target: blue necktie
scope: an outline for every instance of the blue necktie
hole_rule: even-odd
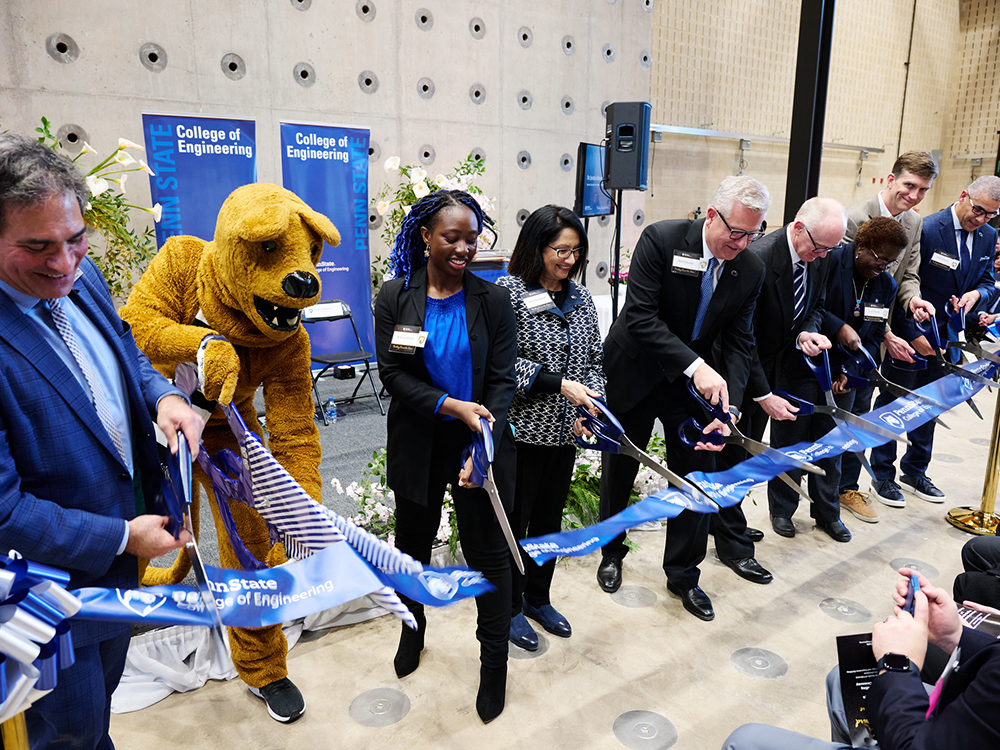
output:
[[[804,261],[800,260],[795,262],[793,272],[794,309],[793,322],[793,328],[800,319],[804,311],[806,299],[806,269]]]
[[[714,271],[719,262],[714,256],[710,258],[707,269],[703,274],[700,286],[700,294],[699,303],[693,328],[691,340],[698,340],[701,330],[713,292]]]
[[[971,255],[967,245],[967,241],[969,236],[969,232],[963,229],[960,232],[960,253],[961,263],[963,268],[967,267],[971,260]]]

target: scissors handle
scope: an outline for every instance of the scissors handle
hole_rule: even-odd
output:
[[[472,470],[469,481],[478,486],[482,487],[494,458],[494,449],[491,426],[488,419],[481,417],[480,422],[481,432],[472,434],[472,443],[463,451],[462,464],[471,454],[472,460]]]
[[[914,361],[912,363],[893,358],[892,363],[895,368],[908,371],[918,371],[927,369],[928,362],[927,359],[913,352],[912,357]]]
[[[868,373],[877,368],[877,364],[871,354],[863,345],[859,345],[858,349],[854,350],[849,349],[838,343],[839,348],[852,363],[861,368],[863,372]]]
[[[813,358],[803,353],[803,358],[807,367],[809,368],[818,380],[821,389],[823,392],[832,390],[832,379],[830,370],[828,350],[823,349],[818,357],[821,357],[821,364],[816,363]]]
[[[601,413],[603,417],[596,417],[584,406],[580,404],[576,407],[583,421],[582,425],[594,435],[594,441],[590,442],[581,435],[576,437],[577,444],[584,448],[605,452],[618,453],[620,446],[620,439],[624,432],[620,423],[602,400],[592,397],[591,402]]]
[[[681,423],[678,428],[678,435],[681,441],[686,445],[690,447],[695,447],[699,442],[717,445],[724,445],[726,441],[725,436],[718,432],[713,432],[706,434],[703,432],[704,428],[696,419],[692,418]]]
[[[844,373],[847,379],[846,384],[847,388],[854,390],[858,390],[870,386],[871,382],[867,377],[859,376],[845,370]]]
[[[784,391],[774,390],[772,393],[790,402],[794,406],[798,408],[798,415],[810,415],[815,413],[815,405],[808,401]]]
[[[729,423],[732,419],[732,415],[727,411],[722,408],[721,403],[714,405],[699,392],[692,379],[688,379],[686,385],[688,390],[709,416],[724,423]]]
[[[946,307],[949,321],[956,332],[960,333],[965,331],[966,317],[963,311],[959,310],[952,310],[950,302]]]
[[[913,322],[917,330],[926,335],[935,352],[938,352],[942,347],[940,336],[935,315],[930,315],[926,324],[922,324],[916,321]]]

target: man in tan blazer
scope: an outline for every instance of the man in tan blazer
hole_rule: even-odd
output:
[[[922,321],[935,313],[933,306],[921,298],[919,270],[921,260],[920,245],[922,219],[915,209],[923,199],[938,175],[938,167],[930,153],[922,151],[907,151],[897,158],[886,180],[886,187],[872,198],[847,208],[848,224],[845,241],[853,241],[860,225],[872,218],[882,216],[896,219],[907,232],[909,242],[900,254],[896,265],[890,269],[899,287],[896,303]],[[878,513],[859,491],[860,461],[855,454],[849,453],[843,455],[840,494],[840,505],[864,522],[875,523],[880,519]],[[891,318],[885,332],[884,350],[893,358],[911,362],[914,351],[907,341],[891,332]],[[871,409],[873,387],[868,387],[857,392],[852,410],[856,415],[865,413]]]

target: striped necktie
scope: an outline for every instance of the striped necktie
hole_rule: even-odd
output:
[[[91,393],[92,402],[100,420],[111,439],[120,457],[127,464],[121,436],[112,416],[104,391],[82,349],[76,337],[67,314],[62,305],[62,299],[49,299],[47,303],[57,330],[83,374]]]
[[[693,341],[698,339],[707,313],[707,309],[712,298],[715,267],[719,264],[717,260],[714,256],[710,258],[707,269],[703,274],[700,286],[700,292],[699,303],[692,332],[691,340]]]
[[[794,306],[793,327],[799,322],[804,312],[806,297],[806,265],[804,261],[800,260],[794,264],[793,275]]]

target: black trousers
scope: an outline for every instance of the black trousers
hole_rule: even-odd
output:
[[[517,442],[517,475],[512,522],[513,531],[517,539],[540,536],[561,531],[563,510],[572,476],[576,453],[576,445],[556,446],[541,446]],[[523,577],[515,566],[512,570],[512,587],[511,618],[521,612],[522,595],[531,606],[538,607],[550,603],[550,587],[556,563],[554,559],[539,566],[521,549],[525,570]]]
[[[644,449],[652,433],[655,419],[659,418],[663,425],[668,467],[681,476],[695,470],[711,472],[715,467],[715,454],[709,451],[696,451],[680,442],[677,430],[683,421],[695,416],[704,425],[706,417],[686,389],[684,378],[679,378],[673,383],[663,383],[630,410],[618,412],[612,402],[608,404],[621,423],[625,433],[637,447]],[[663,561],[663,568],[669,581],[680,589],[688,589],[698,585],[700,572],[697,567],[705,557],[710,520],[708,515],[685,510],[668,522]],[[604,453],[602,457],[601,500],[601,520],[605,519],[626,509],[639,465],[635,459],[618,454]],[[625,533],[616,537],[601,549],[605,557],[626,557]]]
[[[486,491],[478,488],[460,488],[458,481],[462,450],[470,441],[470,430],[463,422],[455,420],[437,422],[434,427],[431,467],[427,493],[428,503],[426,507],[407,499],[402,491],[396,489],[396,547],[425,564],[430,563],[431,548],[440,524],[443,496],[447,485],[451,483],[460,541],[468,566],[480,571],[496,587],[496,591],[476,597],[478,614],[476,636],[480,643],[481,661],[485,666],[493,668],[503,666],[507,661],[509,628],[509,605],[511,598],[511,560],[509,551]],[[412,611],[423,611],[423,605],[401,597]],[[514,470],[512,467],[497,467],[501,470]]]

